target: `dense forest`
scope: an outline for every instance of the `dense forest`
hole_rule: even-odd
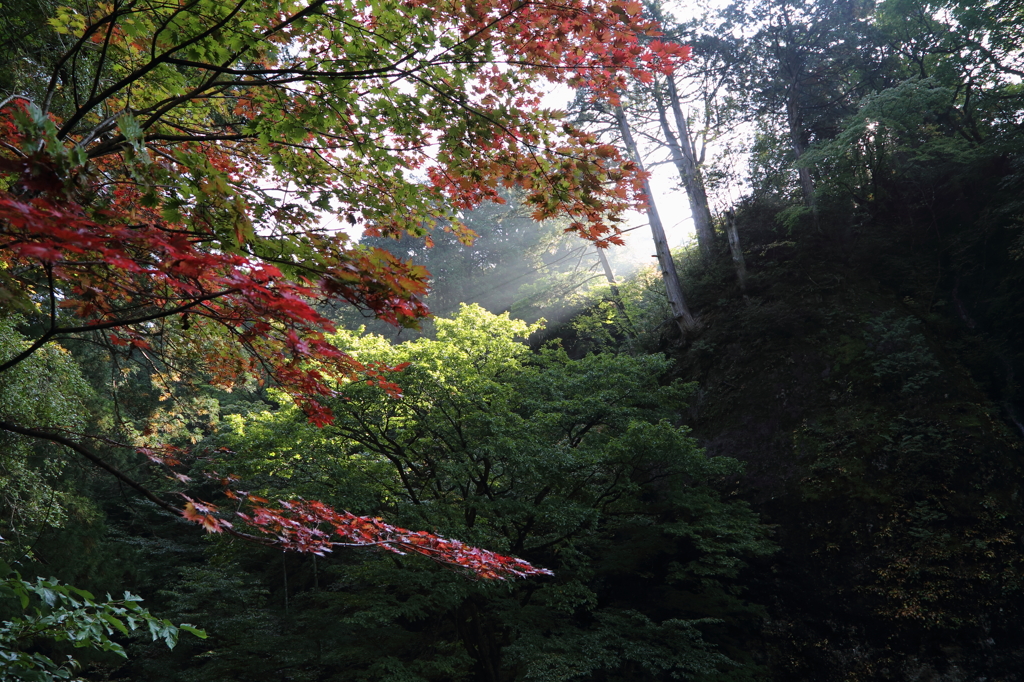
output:
[[[645,0],[112,0],[2,0],[0,25],[0,680],[526,682],[780,681],[1024,682],[1024,128],[1024,3],[1019,0],[726,0],[712,4]],[[651,187],[649,171],[670,175],[687,203],[695,238],[672,250],[677,212]],[[622,245],[643,232],[641,264]]]

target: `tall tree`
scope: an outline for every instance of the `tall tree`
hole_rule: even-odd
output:
[[[703,116],[699,131],[693,131],[684,109],[678,83],[681,73],[674,71],[646,86],[657,117],[661,143],[667,147],[687,196],[700,252],[705,259],[711,255],[714,238],[712,215],[702,170],[706,157],[708,140],[714,129],[721,127],[722,121],[713,120],[720,109],[717,101],[723,81],[721,67],[715,63],[720,54],[718,50],[697,50],[696,59],[689,65],[698,69],[696,79],[700,81],[697,90]],[[645,6],[650,15],[658,21],[669,36],[676,39],[687,29],[666,11],[661,2],[648,1]]]
[[[688,198],[699,249],[706,258],[711,254],[714,233],[712,223],[712,218],[704,181],[699,168],[704,159],[705,145],[698,156],[686,117],[683,112],[674,73],[666,76],[664,92],[660,87],[655,89],[654,98],[661,130],[669,149]],[[666,109],[671,109],[676,127],[675,132],[669,122]]]
[[[408,526],[426,527],[522,556],[556,569],[554,577],[508,585],[464,580],[424,569],[424,562],[371,554],[339,556],[324,561],[334,587],[316,592],[307,568],[299,623],[322,622],[315,633],[309,625],[296,640],[319,639],[328,656],[318,656],[311,641],[297,641],[310,667],[323,677],[366,679],[385,669],[438,681],[510,682],[514,680],[631,679],[677,674],[706,675],[732,670],[713,633],[703,634],[700,618],[737,616],[745,609],[729,592],[739,587],[737,569],[745,558],[769,550],[764,530],[744,504],[730,499],[721,484],[737,464],[727,457],[707,458],[677,422],[690,388],[679,381],[664,385],[659,379],[670,365],[661,355],[600,354],[573,361],[560,348],[534,353],[522,340],[537,327],[467,305],[454,318],[436,320],[437,336],[393,345],[379,337],[342,333],[337,342],[361,358],[410,364],[401,402],[364,383],[350,383],[338,390],[335,424],[312,429],[293,405],[235,415],[216,443],[228,446],[217,458],[261,486],[256,492],[269,497],[288,489],[329,500],[337,506],[368,506]],[[208,666],[205,678],[232,679],[230,673],[214,674],[219,657],[191,657],[183,666]],[[388,642],[384,652],[366,641]]]
[[[957,135],[974,144],[984,143],[992,134],[1013,136],[1016,131],[1010,121],[1020,107],[1019,79],[1024,75],[1024,61],[1021,57],[1022,36],[1019,29],[1021,10],[1017,2],[1007,1],[982,4],[956,1],[908,0],[889,0],[879,3],[876,22],[881,39],[900,64],[902,78],[935,79],[936,84],[950,88],[950,115],[942,121],[944,126],[954,126]]]
[[[785,132],[805,205],[817,215],[814,170],[801,160],[813,142],[834,137],[844,117],[852,113],[858,101],[871,87],[873,51],[878,49],[866,36],[870,31],[868,13],[873,4],[870,0],[772,0],[763,4],[741,1],[729,5],[723,12],[722,30],[757,31],[746,41],[745,59],[735,74],[731,87],[736,93],[745,93],[756,111],[779,119]]]
[[[649,181],[645,177],[642,181],[646,200],[646,211],[651,228],[657,256],[673,318],[684,336],[695,326],[695,321],[686,303],[681,284]],[[639,169],[643,172],[643,163],[639,149],[634,139],[623,107],[619,104],[614,107],[613,112],[624,147]]]

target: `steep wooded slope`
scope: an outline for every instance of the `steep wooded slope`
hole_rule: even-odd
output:
[[[767,523],[775,524],[780,551],[753,568],[751,597],[768,609],[762,630],[748,644],[776,680],[1019,680],[1024,666],[1024,630],[1021,626],[1022,514],[1020,495],[1022,442],[1014,370],[1020,366],[1018,274],[1006,227],[958,220],[969,213],[971,197],[960,196],[937,207],[943,219],[919,232],[878,221],[854,227],[837,218],[819,234],[811,228],[795,237],[780,228],[771,205],[751,203],[738,215],[752,279],[748,300],[741,296],[724,262],[689,278],[694,302],[702,312],[702,330],[677,348],[677,373],[701,384],[690,423],[710,454],[733,456],[748,463],[735,493],[750,500]]]

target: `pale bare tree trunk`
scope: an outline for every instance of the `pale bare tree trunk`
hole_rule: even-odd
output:
[[[617,283],[609,262],[602,248],[598,247],[596,250],[606,278],[611,287],[614,294],[618,297],[618,292]]]
[[[645,179],[643,183],[643,190],[647,199],[647,213],[655,244],[657,257],[660,265],[670,307],[674,320],[684,335],[695,326],[694,319],[685,302],[679,278],[670,251],[662,223],[650,187],[649,181]],[[643,172],[643,164],[638,149],[633,138],[624,112],[621,106],[616,106],[614,112],[622,138],[628,154]]]
[[[704,258],[711,256],[714,236],[708,199],[700,170],[701,159],[697,157],[689,131],[687,122],[682,110],[674,78],[671,74],[668,78],[668,98],[679,134],[678,139],[670,126],[665,105],[660,90],[655,90],[655,101],[658,111],[661,128],[684,186],[689,202],[700,252]]]
[[[598,247],[596,250],[606,278],[609,284],[613,299],[613,303],[629,326],[633,334],[636,335],[636,330],[626,309],[611,266],[602,248]]]
[[[734,211],[730,210],[725,213],[726,221],[726,230],[732,259],[742,293],[746,294],[746,273],[745,262],[736,225],[735,216]]]

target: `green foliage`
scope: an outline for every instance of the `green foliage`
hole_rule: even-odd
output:
[[[455,318],[436,320],[436,337],[393,345],[379,337],[343,332],[335,340],[362,361],[408,366],[399,375],[404,394],[398,401],[374,386],[351,382],[338,387],[335,424],[320,430],[309,427],[294,408],[227,417],[230,428],[218,442],[243,455],[225,455],[224,465],[258,482],[260,495],[273,496],[288,490],[361,513],[378,512],[401,524],[460,538],[491,550],[516,554],[555,571],[555,578],[503,585],[469,580],[457,573],[440,572],[422,560],[371,555],[337,556],[319,566],[329,590],[292,596],[293,617],[317,623],[318,646],[346,665],[341,679],[377,679],[386,671],[397,679],[482,679],[488,669],[504,678],[567,680],[598,676],[630,680],[632,675],[705,674],[732,666],[704,631],[716,620],[746,619],[752,612],[734,594],[744,558],[772,551],[765,531],[744,503],[722,498],[720,485],[740,470],[734,459],[707,458],[677,420],[693,387],[683,383],[659,384],[670,363],[661,356],[591,355],[575,362],[557,347],[534,353],[521,341],[540,327],[465,305]],[[389,642],[387,657],[348,644],[385,637]]]
[[[671,317],[663,280],[660,272],[654,265],[639,269],[633,276],[617,285],[615,293],[608,286],[596,287],[589,297],[589,307],[573,319],[572,325],[577,334],[592,346],[599,348],[609,347],[640,352],[653,352],[659,348],[661,339]]]
[[[9,521],[9,539],[15,542],[0,549],[0,555],[14,560],[27,550],[27,539],[44,527],[60,527],[66,520],[68,507],[74,503],[73,495],[58,482],[67,463],[58,446],[44,445],[19,435],[4,431],[0,435],[0,514]],[[29,424],[41,427],[61,427],[70,433],[81,432],[86,418],[84,403],[92,393],[81,376],[77,363],[65,349],[53,344],[42,348],[25,361],[0,375],[0,419],[18,424]],[[0,362],[8,360],[29,345],[17,328],[24,321],[18,316],[0,317]]]
[[[3,96],[15,90],[19,82],[26,78],[26,73],[32,73],[30,61],[38,60],[40,56],[48,50],[56,48],[55,41],[46,29],[46,19],[52,12],[54,3],[31,0],[4,0],[0,5],[0,61],[9,66],[0,75],[0,92]]]
[[[98,600],[89,592],[61,583],[55,579],[38,578],[33,582],[25,580],[5,564],[0,563],[0,569],[6,576],[0,583],[0,596],[15,599],[21,614],[0,623],[0,679],[7,681],[46,682],[72,679],[73,672],[81,666],[70,654],[61,663],[31,648],[40,641],[55,643],[68,642],[75,648],[88,648],[127,657],[123,645],[111,638],[120,635],[127,637],[134,631],[148,631],[153,641],[162,641],[173,650],[181,630],[205,639],[205,632],[188,624],[175,626],[168,620],[155,617],[140,605],[141,598],[126,591],[121,599]]]
[[[231,679],[243,670],[255,680],[273,674],[275,665],[285,661],[290,664],[297,658],[309,653],[300,646],[296,647],[278,613],[267,609],[269,591],[253,574],[238,563],[214,559],[206,565],[181,567],[176,580],[158,593],[157,597],[163,600],[165,609],[180,618],[203,624],[211,639],[205,642],[193,640],[182,641],[182,657],[200,657],[203,665],[193,668],[175,659],[173,674],[168,674],[166,655],[153,651],[139,652],[139,671],[149,679]],[[274,567],[280,564],[280,557],[275,557]]]
[[[906,59],[902,65],[908,74],[926,78],[933,77],[943,85],[955,91],[956,116],[951,122],[962,136],[976,143],[1007,134],[1015,135],[1012,111],[1018,111],[1022,103],[1018,72],[1022,65],[1020,50],[1022,36],[1019,29],[1020,8],[1016,2],[977,3],[966,0],[887,0],[879,4],[876,14],[881,39],[901,45]]]
[[[748,166],[748,176],[754,197],[769,197],[791,201],[798,201],[799,186],[797,175],[793,168],[793,154],[791,144],[786,141],[786,134],[778,124],[767,118],[761,118],[757,123],[757,128],[751,145]]]
[[[654,265],[643,267],[615,287],[597,286],[583,299],[587,306],[572,320],[572,328],[576,333],[580,346],[587,349],[608,349],[616,352],[645,353],[659,352],[665,348],[667,340],[676,338],[661,271]],[[686,299],[694,302],[696,309],[706,312],[723,301],[720,277],[724,271],[735,281],[735,271],[728,264],[702,258],[696,245],[673,250],[673,257]],[[698,350],[713,351],[696,336],[690,339]]]
[[[901,393],[908,394],[919,392],[930,380],[940,376],[938,361],[931,352],[923,335],[912,330],[918,321],[911,317],[899,317],[891,310],[868,321],[865,337],[868,347],[866,354],[871,360],[875,376],[884,380],[896,380]]]
[[[950,176],[962,175],[977,162],[978,150],[968,141],[957,135],[951,121],[955,114],[956,93],[933,79],[912,78],[897,85],[864,98],[857,113],[848,119],[845,126],[835,138],[814,147],[799,163],[804,166],[817,168],[823,179],[819,190],[827,199],[852,198],[858,207],[887,206],[894,200],[920,201],[948,182]]]

